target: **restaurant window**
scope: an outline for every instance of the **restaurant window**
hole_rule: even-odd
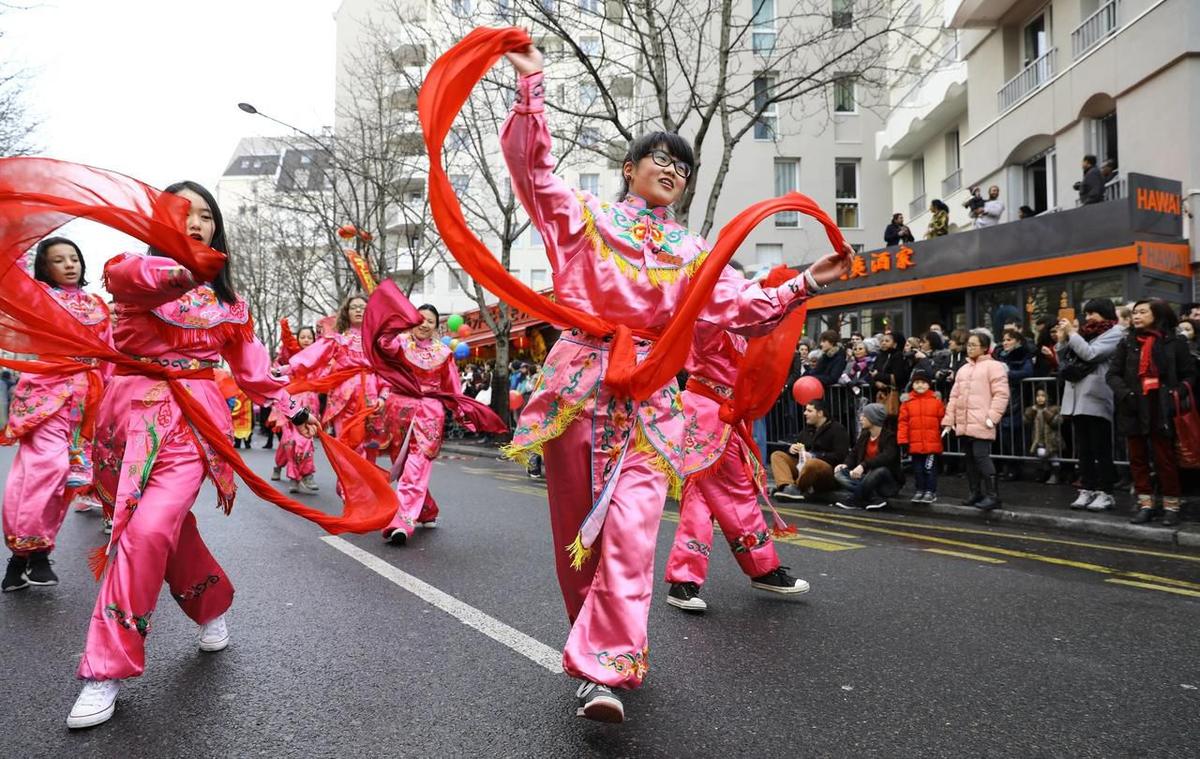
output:
[[[975,297],[976,313],[975,322],[971,328],[984,327],[993,331],[993,337],[998,339],[999,335],[994,334],[1004,325],[993,324],[993,318],[1004,306],[1007,311],[1015,310],[1019,315],[1021,312],[1020,303],[1016,286],[1004,286],[978,291]]]

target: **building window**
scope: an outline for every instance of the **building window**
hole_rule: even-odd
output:
[[[555,0],[540,0],[540,5],[543,10],[548,13],[553,13],[555,9],[556,4]]]
[[[471,0],[451,0],[451,10],[456,16],[463,17],[469,16],[471,12]]]
[[[752,28],[752,48],[755,53],[762,55],[770,55],[774,50],[776,39],[775,17],[776,17],[774,0],[754,0],[753,5]]]
[[[591,108],[599,98],[599,87],[593,82],[584,82],[580,87],[580,99],[581,103],[584,108]]]
[[[834,111],[838,113],[857,113],[856,96],[856,81],[854,76],[846,75],[834,79]]]
[[[861,228],[861,223],[859,209],[859,159],[836,159],[835,164],[835,177],[836,221],[839,227],[846,228]]]
[[[783,245],[779,243],[760,243],[755,245],[756,259],[756,263],[759,267],[774,266],[782,264],[783,254]]]
[[[585,147],[590,147],[600,143],[600,137],[599,130],[594,127],[584,127],[580,130],[579,137],[579,144]]]
[[[511,5],[510,0],[497,0],[496,4],[497,8],[496,14],[498,18],[510,21],[512,20]]]
[[[580,48],[587,56],[600,56],[602,48],[600,38],[596,36],[585,36],[580,39]]]
[[[602,4],[601,0],[579,0],[579,7],[581,11],[599,14],[602,8]]]
[[[463,293],[467,283],[467,278],[463,270],[459,268],[451,268],[449,271],[450,278],[448,291],[452,294],[456,294]]]
[[[532,269],[530,276],[530,285],[532,289],[536,290],[545,288],[547,285],[547,269]]]
[[[456,194],[460,195],[465,195],[469,188],[470,179],[469,175],[461,174],[450,174],[449,180]]]
[[[799,161],[795,159],[776,159],[774,165],[774,190],[776,196],[781,196],[786,193],[798,190],[799,168]],[[776,227],[795,228],[799,226],[799,213],[795,211],[778,212],[774,217]]]
[[[833,28],[838,29],[846,29],[851,27],[853,23],[853,0],[832,0],[831,5],[831,15]]]
[[[529,225],[529,247],[544,247],[544,241],[538,229],[532,224]]]
[[[773,102],[768,103],[769,96],[775,82],[775,77],[771,75],[759,75],[753,81],[755,111],[761,113],[754,126],[754,138],[761,140],[773,140],[776,134],[777,118],[777,104]]]
[[[579,189],[598,197],[600,192],[599,185],[600,175],[596,173],[585,173],[579,175]]]

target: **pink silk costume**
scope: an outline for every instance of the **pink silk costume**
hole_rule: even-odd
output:
[[[69,375],[24,372],[13,391],[8,424],[0,439],[5,444],[20,441],[4,490],[3,529],[7,548],[17,555],[52,551],[70,502],[70,493],[90,488],[93,481],[93,458],[91,432],[84,429],[84,415],[94,415],[103,383],[113,374],[111,365],[93,360],[82,360],[83,370]],[[54,287],[39,283],[65,310],[111,345],[112,329],[109,311],[101,298],[76,287]]]
[[[274,465],[285,470],[285,475],[289,480],[298,481],[304,477],[315,473],[314,440],[301,435],[294,425],[290,424],[285,414],[285,410],[277,406],[272,408],[268,421],[269,428],[281,431],[281,438],[275,452]],[[297,412],[301,407],[307,409],[313,418],[320,418],[319,397],[316,392],[306,391],[292,394],[292,401]],[[282,373],[287,374],[286,361],[274,367]]]
[[[388,392],[374,372],[363,350],[361,327],[350,326],[345,332],[323,335],[312,344],[287,360],[289,376],[306,378],[326,375],[345,370],[359,370],[355,374],[328,391],[324,423],[332,425],[338,438],[345,438],[347,431],[346,424],[367,406],[374,406],[381,397],[386,400]],[[372,460],[383,450],[387,449],[391,441],[391,432],[387,429],[385,412],[381,410],[366,417],[364,438],[353,446],[358,453]]]
[[[115,515],[109,550],[111,557],[94,609],[77,676],[87,679],[117,679],[140,675],[144,669],[144,643],[163,581],[186,615],[199,624],[207,623],[229,609],[234,592],[228,577],[205,546],[190,510],[206,477],[217,487],[219,506],[229,513],[236,491],[233,467],[216,453],[187,421],[164,380],[118,371],[107,389],[96,424],[97,493]],[[224,358],[241,388],[259,402],[272,400],[286,409],[291,403],[282,381],[270,375],[268,352],[255,337],[245,301],[223,304],[208,285],[195,286],[188,271],[169,258],[125,254],[110,261],[105,268],[106,286],[116,301],[116,349],[142,362],[176,370],[208,370]],[[232,436],[232,421],[226,401],[214,378],[180,379],[217,425]]]
[[[571,676],[626,689],[639,686],[648,670],[647,622],[652,588],[655,538],[668,489],[677,489],[684,463],[683,409],[678,388],[672,381],[644,402],[614,396],[603,380],[610,344],[572,330],[563,334],[547,356],[540,381],[522,412],[508,453],[520,462],[535,452],[544,453],[557,574],[571,626],[563,656],[564,670]],[[555,175],[550,136],[544,116],[544,87],[541,72],[519,78],[513,111],[501,130],[501,143],[517,195],[545,241],[557,301],[616,323],[652,330],[665,327],[685,295],[688,283],[708,254],[708,244],[676,223],[669,208],[651,208],[634,195],[613,204],[571,188]],[[764,289],[729,269],[724,272],[701,319],[726,328],[755,332],[768,330],[805,299],[808,290],[801,276],[776,289]],[[643,359],[651,344],[645,338],[634,343],[638,361]]]
[[[693,582],[700,586],[705,582],[713,539],[713,519],[714,515],[740,567],[751,578],[771,572],[780,565],[771,534],[758,503],[762,469],[757,457],[731,426],[720,418],[720,404],[709,395],[732,399],[740,361],[746,350],[746,339],[703,321],[697,325],[690,354],[685,368],[690,376],[682,397],[685,411],[684,438],[685,455],[683,473],[686,478],[680,504],[680,518],[666,570],[667,583]],[[707,392],[697,392],[696,385],[702,385]]]
[[[396,478],[396,490],[400,506],[395,519],[382,532],[387,538],[397,529],[411,536],[416,523],[436,521],[440,509],[429,491],[429,480],[443,441],[446,408],[438,398],[409,396],[393,390],[388,399],[388,427],[400,442],[395,447],[393,474]],[[410,331],[378,336],[376,349],[381,353],[399,357],[409,366],[423,393],[440,392],[461,395],[460,378],[449,347],[434,339],[418,340]],[[406,430],[401,438],[399,430]]]

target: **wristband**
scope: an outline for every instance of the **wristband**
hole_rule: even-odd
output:
[[[804,270],[803,274],[805,282],[809,292],[815,292],[822,289],[822,285],[818,284],[811,272],[811,267]]]

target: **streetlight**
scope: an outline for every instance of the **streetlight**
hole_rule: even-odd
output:
[[[291,124],[278,119],[260,111],[252,104],[245,102],[239,102],[237,105],[238,109],[250,115],[257,115],[293,131],[312,141],[328,154],[332,159],[333,155],[333,150],[319,138],[314,135]]]

